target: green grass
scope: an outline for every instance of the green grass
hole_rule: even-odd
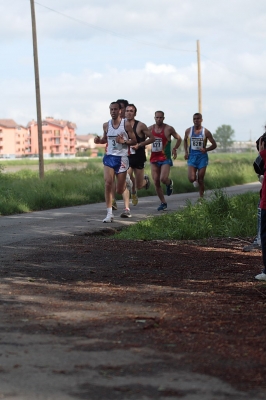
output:
[[[61,171],[58,170],[46,172],[44,180],[40,180],[37,172],[32,171],[25,169],[13,174],[0,174],[0,214],[3,215],[55,208],[100,202],[104,201],[104,183],[102,173],[102,164],[91,162],[89,166],[81,170],[74,169]]]
[[[164,213],[163,215],[150,218],[128,227],[115,236],[120,239],[159,240],[189,240],[204,239],[214,237],[248,237],[256,234],[258,194],[254,193],[248,193],[231,197],[227,196],[223,190],[214,190],[209,200],[201,199],[194,205],[188,201],[185,207],[180,211],[169,213]]]
[[[0,162],[0,215],[8,215],[25,212],[100,202],[104,202],[104,184],[102,159],[88,159],[86,168],[78,169],[77,161],[84,166],[84,160],[71,159],[67,160],[57,159],[45,160],[45,165],[56,164],[55,169],[46,171],[44,180],[39,179],[38,170],[33,171],[29,168],[33,164],[38,165],[38,160],[16,160]],[[250,153],[242,154],[223,154],[210,154],[210,164],[207,169],[205,180],[205,189],[215,190],[226,187],[255,181],[256,177],[252,165],[255,155]],[[187,167],[185,162],[182,166],[172,166],[170,175],[174,182],[174,193],[186,193],[196,191],[187,178]],[[142,190],[138,192],[138,197],[156,195],[153,184],[148,190]],[[5,173],[5,167],[11,163],[17,166],[21,166],[21,170],[15,173]],[[148,162],[144,172],[151,177],[149,164]],[[121,200],[121,195],[116,197]]]

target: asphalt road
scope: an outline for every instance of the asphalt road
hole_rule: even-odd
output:
[[[32,239],[44,238],[48,236],[82,235],[101,231],[105,229],[116,228],[127,225],[133,224],[150,216],[161,215],[156,209],[160,203],[157,196],[141,197],[137,206],[131,206],[132,218],[127,219],[119,217],[123,209],[123,202],[118,200],[118,210],[114,212],[115,218],[114,222],[110,224],[105,224],[101,221],[106,217],[106,207],[104,203],[92,204],[80,206],[34,212],[31,213],[0,217],[0,246],[14,244],[21,241],[30,243]],[[198,192],[196,191],[191,193],[177,194],[167,197],[168,207],[167,212],[175,211],[185,206],[187,201],[195,202],[198,198]],[[225,192],[229,195],[241,194],[250,191],[258,193],[262,185],[258,182],[226,188]],[[211,192],[207,190],[206,194],[207,198]]]

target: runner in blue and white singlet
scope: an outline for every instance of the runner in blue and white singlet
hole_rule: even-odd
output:
[[[193,125],[190,129],[190,133],[188,138],[189,150],[189,154],[201,154],[203,153],[199,150],[206,147],[206,144],[207,140],[205,136],[205,129],[203,126],[200,133],[199,134],[195,134],[195,128]]]
[[[199,193],[200,197],[203,197],[205,188],[204,185],[204,178],[206,170],[208,163],[208,156],[207,152],[214,150],[217,146],[215,141],[210,131],[201,125],[202,121],[202,115],[199,113],[194,113],[193,118],[194,126],[193,126],[185,130],[184,145],[185,154],[184,158],[187,160],[188,170],[188,178],[191,183],[193,183],[194,187],[199,187]],[[207,141],[210,140],[211,146],[207,147]]]

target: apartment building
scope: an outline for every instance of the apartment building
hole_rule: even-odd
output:
[[[57,120],[51,117],[47,117],[46,119],[42,121],[43,154],[44,158],[55,157],[66,157],[75,156],[76,151],[75,147],[76,133],[76,124],[68,121],[62,120]],[[38,155],[38,130],[37,121],[33,120],[27,124],[28,131],[28,135],[25,141],[25,156],[33,156]]]
[[[13,119],[0,119],[0,158],[8,158],[29,157],[38,156],[38,129],[37,122],[33,120],[27,124],[27,128],[17,124]],[[74,157],[76,152],[75,146],[76,136],[76,124],[68,121],[60,120],[56,120],[51,117],[49,117],[42,121],[43,154],[44,158],[48,158],[53,156],[58,157]]]
[[[28,129],[18,124],[12,119],[0,119],[0,158],[14,158],[24,156],[25,152],[25,141],[27,137],[28,133]]]

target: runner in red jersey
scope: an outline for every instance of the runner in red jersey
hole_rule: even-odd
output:
[[[157,194],[161,202],[160,206],[158,207],[158,211],[166,210],[167,205],[161,185],[161,183],[166,184],[166,192],[169,197],[173,192],[173,181],[169,178],[170,168],[173,165],[171,157],[171,153],[172,153],[174,160],[177,155],[177,150],[182,141],[180,136],[172,126],[164,123],[164,112],[160,111],[155,111],[155,124],[149,127],[149,129],[156,139],[152,144],[152,150],[150,159],[152,176]],[[176,143],[171,152],[171,137],[172,136],[176,139]]]

